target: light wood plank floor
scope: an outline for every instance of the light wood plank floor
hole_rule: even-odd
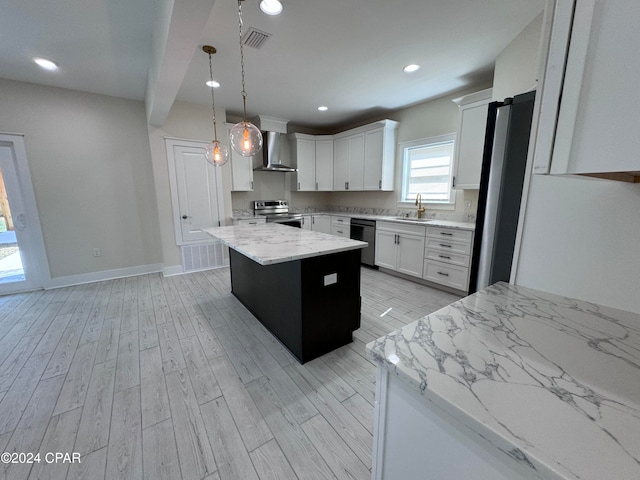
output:
[[[363,267],[362,272],[362,327],[354,333],[354,343],[301,366],[230,293],[229,270],[221,269],[166,278],[154,274],[65,288],[0,297],[0,452],[41,452],[41,464],[0,464],[1,479],[197,479],[245,480],[256,479],[370,479],[375,366],[364,356],[366,343],[460,298]],[[81,463],[44,463],[46,452],[81,453]]]

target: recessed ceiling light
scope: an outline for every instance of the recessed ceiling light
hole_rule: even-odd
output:
[[[328,109],[328,107],[326,106],[319,106],[317,109],[320,111],[327,111]]]
[[[262,12],[268,15],[277,15],[281,13],[283,9],[283,4],[278,0],[262,0],[259,5]]]
[[[416,64],[409,64],[403,68],[403,71],[406,73],[411,73],[416,71],[420,69],[420,66]]]
[[[34,57],[34,62],[40,66],[42,68],[50,71],[54,71],[58,69],[58,65],[54,62],[50,60],[44,58],[36,57],[35,59]]]
[[[220,87],[220,83],[214,80],[212,82],[211,80],[205,82],[206,86],[215,88],[219,88]]]

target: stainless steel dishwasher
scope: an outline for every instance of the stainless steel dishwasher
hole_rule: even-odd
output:
[[[361,263],[375,268],[375,230],[376,224],[375,220],[362,219],[358,218],[352,218],[350,225],[350,238],[356,240],[367,242],[369,245],[361,250]]]

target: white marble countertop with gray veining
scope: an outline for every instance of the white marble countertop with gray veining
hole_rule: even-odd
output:
[[[305,213],[302,215],[319,215],[338,216],[352,218],[358,218],[381,221],[395,222],[399,224],[405,224],[420,225],[451,228],[474,231],[475,229],[475,222],[465,222],[437,219],[423,219],[419,220],[414,217],[402,218],[395,216],[368,214],[364,214],[348,212],[315,212],[313,213]],[[236,214],[232,215],[231,219],[247,219],[259,217],[250,213],[244,213],[242,214]]]
[[[400,224],[405,224],[420,225],[451,228],[474,231],[475,229],[475,223],[471,222],[464,222],[436,219],[425,218],[420,220],[414,217],[404,217],[381,215],[367,214],[363,214],[348,212],[319,212],[305,215],[323,215],[338,216],[352,218],[359,218],[380,221],[394,222]]]
[[[462,422],[465,427],[530,469],[532,478],[584,480],[640,480],[640,315],[503,283],[499,283],[452,304],[367,345],[368,355],[422,395],[426,404],[431,402]]]
[[[307,230],[274,223],[228,226],[203,229],[204,232],[220,240],[226,245],[262,265],[269,265],[363,248],[367,246],[367,243],[337,236]]]

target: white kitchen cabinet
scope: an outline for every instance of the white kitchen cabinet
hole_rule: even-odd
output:
[[[416,277],[422,277],[422,271],[425,242],[425,227],[418,225],[404,225],[391,222],[376,222],[376,236],[375,265]]]
[[[427,401],[424,396],[407,386],[398,376],[379,365],[376,371],[374,420],[373,459],[372,480],[407,479],[522,480],[542,477],[537,475],[533,476],[515,460],[506,453],[483,444],[481,436],[469,434],[470,429],[433,401]]]
[[[391,192],[394,188],[394,171],[397,122],[390,120],[383,120],[377,122],[336,134],[334,142],[334,191],[386,190]]]
[[[346,238],[350,238],[350,217],[339,216],[335,216],[331,215],[331,234],[342,237]]]
[[[321,191],[333,191],[333,165],[334,153],[333,151],[334,145],[332,136],[322,135],[324,136],[316,136],[315,143],[315,168],[316,190]]]
[[[479,189],[481,171],[485,139],[485,134],[489,102],[491,102],[492,88],[481,91],[452,100],[459,105],[459,118],[454,157],[454,170],[453,185],[455,189]]]
[[[473,239],[473,231],[434,226],[427,226],[424,257],[423,279],[462,291],[468,291],[470,272],[469,270]]]
[[[538,105],[539,116],[535,143],[534,174],[581,174],[628,181],[640,181],[640,160],[637,154],[640,149],[640,136],[631,132],[640,124],[640,110],[633,100],[640,74],[640,62],[634,61],[640,37],[636,22],[640,16],[640,3],[626,0],[556,0],[544,76],[544,81]],[[619,128],[625,124],[630,128]]]
[[[293,189],[300,191],[331,191],[333,187],[333,136],[315,136],[295,133],[290,135],[291,151],[291,155],[294,166],[298,169],[294,176]]]
[[[333,174],[334,172],[333,187],[333,191],[342,191],[347,190],[349,157],[349,137],[343,137],[334,139],[334,159]]]
[[[236,152],[230,145],[231,145],[228,134],[230,129],[233,125],[226,125],[227,139],[227,144],[229,147],[229,151],[232,179],[232,191],[253,191],[253,174],[254,156],[250,157],[245,157]]]
[[[301,224],[301,228],[307,230],[311,230],[312,228],[312,216],[310,215],[303,215],[302,218]]]
[[[334,191],[363,190],[364,180],[364,166],[365,138],[364,133],[348,134],[342,133],[343,137],[337,138],[334,142],[334,178],[333,187]]]
[[[328,215],[313,215],[311,219],[312,221],[311,230],[323,233],[331,234],[331,217]]]
[[[238,218],[232,219],[232,224],[235,225],[253,225],[264,224],[266,223],[266,219],[267,218],[264,217],[260,218]]]

